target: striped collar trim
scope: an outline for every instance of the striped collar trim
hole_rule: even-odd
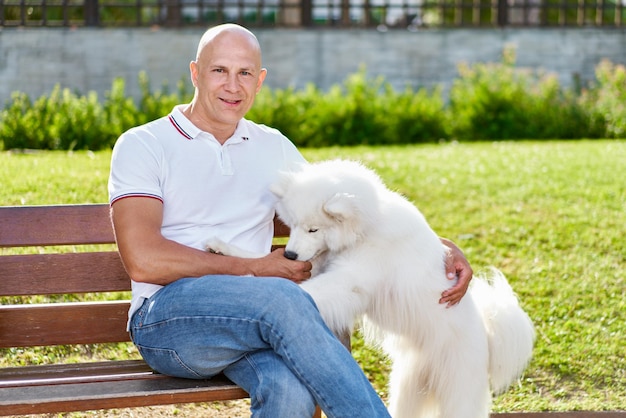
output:
[[[203,132],[198,128],[184,115],[179,107],[175,107],[172,112],[167,116],[172,125],[182,136],[188,140],[193,140]],[[243,117],[239,122],[237,127],[231,138],[226,143],[234,144],[250,140],[250,133],[247,122]]]
[[[193,138],[178,122],[174,117],[173,113],[168,116],[168,117],[170,121],[176,130],[183,136],[188,140],[192,140]]]

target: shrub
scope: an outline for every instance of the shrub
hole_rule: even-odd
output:
[[[142,71],[139,75],[139,84],[141,92],[141,98],[139,104],[139,111],[137,116],[137,120],[135,124],[142,124],[159,118],[170,113],[175,105],[191,101],[193,93],[187,91],[187,83],[182,78],[177,85],[177,93],[169,93],[169,87],[167,83],[163,83],[160,90],[152,91],[149,78],[146,73]],[[125,128],[122,132],[131,127],[132,125]]]
[[[86,96],[78,96],[63,88],[58,97],[54,94],[49,99],[49,105],[54,106],[56,110],[51,118],[51,123],[48,127],[49,149],[101,149],[108,144],[106,134],[106,123],[101,105],[95,92],[91,92]],[[58,93],[57,89],[53,93]]]
[[[449,114],[450,118],[450,135],[460,140],[497,139],[568,139],[589,136],[592,131],[588,123],[588,119],[573,93],[562,89],[555,75],[535,70],[515,68],[515,49],[506,48],[501,63],[476,64],[472,66],[461,64],[459,68],[460,77],[454,81],[450,94]]]
[[[106,91],[104,102],[100,103],[98,96],[95,92],[80,96],[56,85],[49,95],[40,97],[33,103],[26,94],[19,92],[13,93],[10,104],[0,113],[0,142],[4,149],[24,148],[45,149],[88,149],[95,150],[112,147],[119,135],[132,127],[168,114],[175,104],[190,100],[191,96],[182,80],[179,84],[177,93],[169,93],[165,84],[160,91],[151,92],[148,76],[142,72],[139,77],[142,96],[138,107],[132,98],[126,95],[124,80],[119,78],[114,80],[110,91]]]
[[[292,88],[271,90],[265,86],[256,97],[255,104],[245,118],[278,129],[285,135],[294,141],[298,146],[309,142],[310,138],[307,137],[307,133],[310,132],[310,119],[308,110],[316,106],[317,98],[319,92],[311,84],[302,91],[297,91]]]
[[[431,91],[422,88],[416,92],[408,86],[402,94],[394,94],[390,89],[384,98],[386,100],[381,111],[377,116],[386,131],[384,137],[387,139],[384,144],[398,144],[434,142],[447,137],[445,116],[446,111],[440,86]]]
[[[581,102],[589,111],[590,124],[596,131],[601,131],[600,135],[609,138],[626,138],[626,67],[623,65],[616,65],[604,59],[596,68],[596,73],[597,83],[587,90],[583,91],[581,98]]]
[[[297,146],[316,147],[331,145],[352,145],[382,143],[381,133],[384,129],[376,115],[380,111],[381,105],[379,96],[383,82],[382,78],[372,83],[366,79],[365,72],[361,70],[347,78],[343,85],[333,85],[326,94],[310,83],[305,89],[298,91],[292,88],[270,92],[264,89],[264,94],[257,95],[257,100],[248,117],[252,120],[277,128],[294,142]]]
[[[126,96],[125,89],[125,81],[122,79],[114,79],[111,90],[105,93],[105,100],[103,105],[107,123],[107,141],[110,147],[120,134],[137,124],[139,120],[139,113],[132,98]]]
[[[444,102],[441,88],[396,91],[382,77],[368,78],[364,68],[351,75],[340,85],[334,85],[325,93],[310,83],[303,90],[263,88],[256,98],[256,103],[247,116],[251,120],[277,128],[301,147],[403,144],[438,141],[442,139],[469,140],[526,139],[626,138],[626,67],[605,61],[596,68],[597,82],[579,94],[575,91],[562,89],[555,75],[536,70],[515,68],[515,50],[506,48],[501,62],[459,66],[459,75],[450,89],[448,103]],[[171,93],[166,83],[157,91],[151,91],[148,76],[142,72],[139,76],[141,96],[137,103],[126,95],[124,80],[116,78],[101,105],[95,92],[82,96],[56,85],[51,93],[32,102],[27,95],[16,91],[0,115],[0,148],[85,149],[96,150],[112,146],[121,133],[132,127],[168,114],[176,104],[189,102],[193,96],[184,80],[179,81],[176,93]]]
[[[0,115],[0,135],[5,148],[77,149],[98,149],[102,147],[101,141],[103,137],[102,127],[105,126],[102,113],[102,108],[95,93],[80,97],[73,93],[68,89],[62,89],[56,84],[49,96],[42,96],[33,103],[24,93],[14,93],[12,97],[13,101]]]
[[[363,67],[359,72],[349,76],[342,85],[334,85],[325,93],[310,83],[300,92],[292,88],[271,91],[264,89],[257,97],[255,105],[247,116],[252,120],[277,128],[299,146],[314,147],[328,146],[375,145],[405,143],[430,142],[438,139],[445,135],[444,124],[444,107],[439,88],[432,92],[422,90],[415,92],[409,88],[399,94],[381,77],[369,80]]]
[[[31,131],[36,128],[36,120],[32,120],[32,115],[31,110],[33,106],[31,101],[26,93],[18,92],[14,92],[11,96],[11,104],[6,107],[0,114],[0,137],[4,149],[19,148],[38,148],[40,145],[32,135]]]

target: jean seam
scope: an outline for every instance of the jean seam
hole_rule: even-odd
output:
[[[247,353],[244,357],[248,362],[251,366],[257,376],[258,379],[260,383],[262,383],[263,377],[261,370],[256,363],[253,358],[251,358]],[[265,400],[262,395],[257,390],[255,394],[255,399],[258,401],[261,406],[265,404]]]
[[[195,371],[187,366],[180,358],[176,350],[166,348],[150,347],[150,346],[135,344],[140,352],[142,348],[149,350],[156,350],[170,353],[173,357],[177,364],[182,368],[188,371],[191,375],[195,376],[200,379],[205,378],[199,374]]]

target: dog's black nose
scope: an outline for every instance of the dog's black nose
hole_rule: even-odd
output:
[[[291,260],[295,260],[298,258],[298,254],[296,252],[290,251],[285,251],[283,256]]]

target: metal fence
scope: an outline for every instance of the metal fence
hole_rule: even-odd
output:
[[[169,27],[206,26],[224,22],[236,22],[251,27],[285,27],[376,28],[383,30],[399,28],[413,30],[424,28],[462,27],[466,28],[499,27],[626,27],[626,0],[0,0],[0,27],[29,27],[33,26],[56,27],[107,27],[124,26],[128,27],[165,26]]]

